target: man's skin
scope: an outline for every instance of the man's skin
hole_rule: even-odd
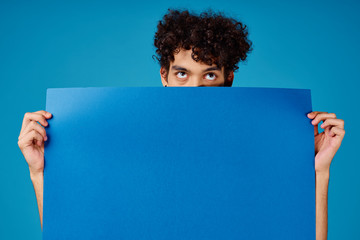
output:
[[[345,133],[343,119],[337,119],[335,113],[320,112],[316,111],[308,114],[307,117],[314,120],[310,123],[314,126],[315,148],[316,198],[316,240],[322,240],[327,239],[327,203],[329,176],[330,165],[333,158],[340,146]],[[49,126],[47,120],[52,117],[51,113],[42,110],[36,112],[26,113],[23,120],[21,131],[19,137],[18,144],[29,166],[30,177],[33,184],[37,200],[41,224],[42,228],[43,196],[44,147],[44,141],[47,141],[46,132],[45,127]],[[161,66],[160,73],[161,79],[163,86],[232,86],[234,75],[232,71],[225,80],[224,75],[224,68],[219,69],[215,64],[210,66],[201,62],[194,61],[191,57],[191,50],[182,50],[174,56],[174,61],[170,63],[169,70]],[[319,134],[318,126],[322,120],[324,122],[319,126],[325,130]]]

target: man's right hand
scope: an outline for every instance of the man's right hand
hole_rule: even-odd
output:
[[[35,175],[39,173],[43,174],[44,168],[44,141],[47,141],[46,131],[44,127],[47,127],[48,125],[47,119],[51,118],[52,114],[45,111],[41,110],[36,112],[29,112],[25,113],[23,120],[22,126],[18,140],[18,145],[27,162],[29,166],[30,174]]]

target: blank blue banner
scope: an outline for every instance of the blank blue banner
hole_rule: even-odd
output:
[[[47,90],[46,110],[54,114],[47,129],[48,140],[45,147],[44,193],[43,216],[43,239],[120,239],[129,240],[152,239],[160,240],[265,239],[315,239],[315,182],[314,159],[314,128],[306,114],[312,111],[310,89],[253,88],[235,87],[230,88],[212,87],[105,87],[101,88],[51,88]]]

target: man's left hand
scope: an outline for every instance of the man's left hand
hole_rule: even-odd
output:
[[[345,134],[344,125],[344,120],[340,119],[337,119],[335,114],[333,113],[315,111],[308,114],[307,115],[308,118],[313,119],[311,123],[314,125],[315,149],[315,172],[329,172],[331,162],[335,154],[338,150]],[[319,126],[325,130],[319,134],[318,130],[318,124],[322,121],[324,122]]]

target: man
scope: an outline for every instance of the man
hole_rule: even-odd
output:
[[[176,11],[170,10],[158,24],[158,29],[155,35],[154,44],[156,48],[157,58],[160,64],[160,75],[163,86],[232,86],[234,75],[234,71],[238,69],[237,65],[240,60],[244,61],[251,50],[251,42],[247,39],[248,33],[245,25],[233,19],[209,11],[199,15],[191,14],[187,11]],[[311,123],[314,127],[315,149],[316,193],[316,240],[327,239],[327,200],[330,164],[341,143],[345,133],[343,120],[337,119],[335,113],[320,112],[316,111],[308,114],[308,118],[313,119]],[[29,166],[30,175],[36,194],[41,223],[42,227],[43,186],[44,154],[44,143],[47,139],[45,129],[48,125],[47,120],[53,116],[44,110],[31,113],[25,113],[19,138],[18,144]],[[318,125],[323,122],[320,127],[324,129],[322,133],[318,133]]]

